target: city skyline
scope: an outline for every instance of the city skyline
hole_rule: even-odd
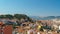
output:
[[[60,16],[60,0],[0,0],[0,14],[25,14],[29,16]]]

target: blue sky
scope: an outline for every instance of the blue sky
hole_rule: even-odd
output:
[[[25,14],[29,16],[60,16],[60,0],[0,0],[0,14],[17,14],[15,13],[21,14]]]

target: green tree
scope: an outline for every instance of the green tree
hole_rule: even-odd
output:
[[[0,15],[0,18],[5,18],[7,16],[3,15]]]
[[[14,18],[13,15],[8,14],[4,16],[6,17],[5,18],[13,19]]]
[[[22,14],[16,14],[13,16],[19,20],[22,19],[20,18],[26,19],[31,22],[33,22],[32,19],[27,16],[28,15]]]
[[[27,16],[23,14],[15,14],[14,17],[20,20],[22,17],[23,19],[27,18]]]

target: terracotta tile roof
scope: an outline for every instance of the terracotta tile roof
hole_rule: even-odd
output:
[[[0,25],[3,25],[3,22],[0,22]]]

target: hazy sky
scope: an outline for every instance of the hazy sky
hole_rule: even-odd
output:
[[[16,13],[29,15],[30,16],[60,16],[60,0],[0,0],[0,14],[16,14]]]

